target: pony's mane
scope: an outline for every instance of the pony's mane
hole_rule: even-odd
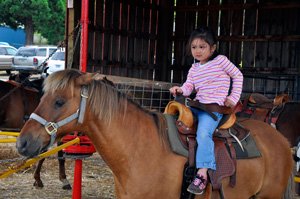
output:
[[[70,92],[72,96],[74,96],[75,80],[78,77],[83,74],[80,71],[76,70],[63,70],[55,73],[54,73],[46,78],[43,84],[43,90],[46,94],[46,92],[53,93],[57,90],[63,90],[68,88],[69,89],[68,92]]]
[[[127,95],[117,90],[117,88],[109,80],[105,79],[99,80],[93,80],[88,84],[89,90],[89,94],[88,103],[93,114],[101,120],[109,124],[113,117],[117,115],[125,118],[125,114],[127,110],[128,102],[134,106],[138,109],[152,116],[156,124],[158,129],[158,133],[162,141],[167,146],[168,140],[166,136],[166,128],[165,123],[162,118],[162,113],[154,113],[148,110],[143,108],[138,104],[132,100],[126,97]],[[67,70],[59,71],[47,77],[44,83],[44,93],[49,92],[53,93],[57,90],[62,90],[67,89],[74,97],[75,86],[75,82],[76,78],[82,75],[80,71],[70,69],[72,70]]]
[[[92,80],[89,86],[89,94],[90,98],[89,100],[89,104],[93,112],[98,118],[103,120],[107,122],[109,124],[112,118],[116,116],[117,115],[122,116],[124,117],[127,109],[127,105],[128,101],[126,95],[118,91],[114,86],[107,82],[107,80]]]

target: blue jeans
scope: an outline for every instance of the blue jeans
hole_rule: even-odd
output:
[[[212,136],[219,123],[222,118],[223,114],[221,114],[217,112],[212,112],[218,117],[217,121],[214,120],[207,112],[192,108],[191,109],[193,113],[197,118],[198,120],[197,134],[196,138],[198,146],[197,145],[196,158],[196,168],[206,168],[216,170],[216,164],[214,150],[214,143],[212,139]]]

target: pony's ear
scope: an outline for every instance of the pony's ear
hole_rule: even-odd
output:
[[[98,73],[94,73],[93,77],[91,78],[94,80],[99,81],[97,80],[102,80],[103,79],[103,75],[102,75]]]
[[[111,85],[113,87],[115,87],[115,84],[110,80],[106,78],[108,77],[104,76],[102,81],[106,84]]]
[[[76,79],[76,84],[81,85],[86,85],[91,83],[91,81],[96,80],[101,80],[102,78],[102,76],[98,73],[86,73],[84,74],[83,74]]]

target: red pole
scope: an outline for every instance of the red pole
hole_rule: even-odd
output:
[[[82,175],[82,161],[81,159],[77,159],[75,160],[74,177],[73,188],[72,195],[72,199],[81,199],[81,191]]]
[[[81,42],[80,61],[80,69],[82,72],[86,72],[87,67],[87,63],[88,41],[88,25],[89,21],[88,17],[89,9],[89,0],[82,0],[81,15],[81,23],[82,27],[81,38]]]
[[[82,0],[81,15],[81,22],[82,28],[81,36],[80,63],[80,69],[82,72],[86,72],[87,64],[87,56],[88,36],[88,25],[89,21],[88,16],[89,0]],[[76,159],[75,161],[74,176],[72,199],[81,199],[81,193],[82,173],[82,160],[80,159]]]

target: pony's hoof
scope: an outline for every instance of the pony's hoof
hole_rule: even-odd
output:
[[[35,187],[38,189],[42,189],[44,186],[42,182],[43,181],[35,181],[33,185]]]
[[[68,180],[66,179],[61,179],[61,181],[63,184],[62,189],[65,190],[71,190],[72,188]]]
[[[71,190],[72,188],[70,184],[66,185],[63,185],[62,189],[65,190]]]

